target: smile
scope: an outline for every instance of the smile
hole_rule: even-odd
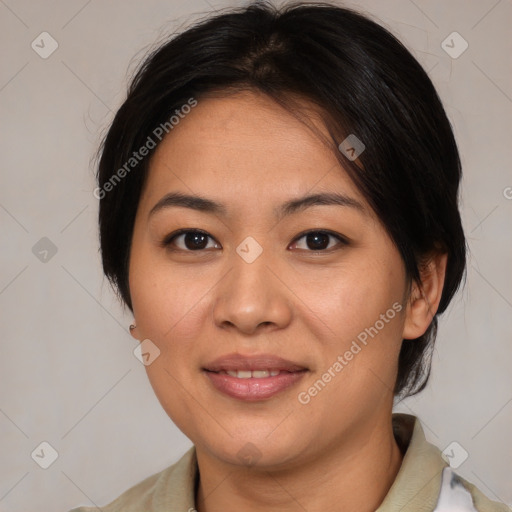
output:
[[[214,372],[205,370],[204,372],[216,391],[233,398],[244,401],[256,401],[265,400],[275,396],[297,384],[303,377],[307,370],[295,371],[261,370],[249,371],[245,370],[237,371],[224,371]]]
[[[228,375],[242,379],[257,378],[263,378],[271,376],[272,377],[279,375],[281,372],[278,370],[256,370],[252,371],[244,370],[237,370],[233,371],[229,370],[230,371],[222,371],[218,373],[224,373]]]

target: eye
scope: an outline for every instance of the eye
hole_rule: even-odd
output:
[[[212,245],[208,246],[208,239],[214,241],[213,237],[206,232],[198,229],[181,229],[163,238],[161,245],[162,247],[187,252],[200,252],[205,249],[220,248],[220,244],[216,242]],[[332,240],[337,240],[339,244],[334,244],[334,248],[338,245],[348,245],[348,240],[344,237],[336,233],[325,230],[313,230],[301,234],[289,247],[296,248],[310,252],[318,251],[323,252],[328,252],[333,249]],[[305,247],[300,247],[299,240],[305,239]]]
[[[208,247],[208,239],[215,240],[207,233],[197,229],[182,229],[165,237],[161,244],[164,247],[172,249],[170,250],[175,250],[171,245],[177,245],[179,240],[182,245],[178,246],[177,250],[181,250],[186,252],[199,251],[213,247]]]
[[[329,238],[338,240],[338,245],[348,245],[348,241],[346,238],[339,234],[324,230],[319,230],[317,231],[309,231],[299,236],[290,247],[298,245],[298,240],[304,239],[306,240],[305,247],[298,247],[299,249],[303,249],[311,251],[324,251],[327,249],[331,249]]]

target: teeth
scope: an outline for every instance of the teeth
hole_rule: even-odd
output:
[[[252,371],[240,370],[235,371],[226,371],[227,374],[231,376],[243,379],[254,378],[261,378],[277,376],[281,372],[278,370],[258,370]]]
[[[252,376],[255,378],[269,377],[269,371],[265,370],[260,370],[258,371],[252,371]]]
[[[246,379],[251,378],[251,371],[236,371],[236,377],[243,379]]]

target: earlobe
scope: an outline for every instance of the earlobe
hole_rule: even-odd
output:
[[[139,340],[138,339],[135,333],[136,329],[136,325],[135,324],[131,324],[129,327],[129,331],[133,338],[137,340]]]
[[[447,253],[435,253],[420,270],[421,288],[418,283],[413,282],[411,291],[406,310],[406,315],[402,339],[415,339],[423,335],[431,323],[438,309],[442,294],[446,271],[447,259]]]

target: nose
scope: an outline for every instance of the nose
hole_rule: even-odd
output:
[[[259,330],[267,332],[285,327],[290,323],[292,316],[292,306],[291,299],[292,293],[286,285],[286,280],[279,276],[279,269],[275,261],[269,255],[266,250],[254,261],[250,263],[246,261],[235,252],[230,259],[231,269],[218,284],[214,304],[213,315],[215,324],[220,328],[237,330],[247,335],[254,334]]]

